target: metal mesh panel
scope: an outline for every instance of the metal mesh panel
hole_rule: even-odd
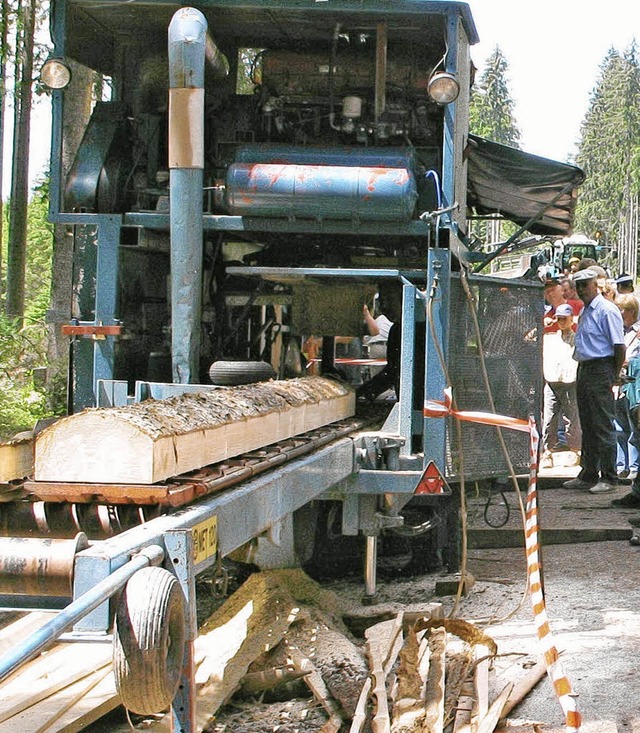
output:
[[[476,277],[471,279],[471,288],[476,299],[480,338],[478,338],[469,302],[459,277],[453,276],[451,282],[451,323],[449,349],[449,373],[459,410],[492,411],[483,376],[479,349],[482,348],[496,413],[526,419],[533,414],[539,426],[542,401],[542,335],[534,330],[542,322],[543,294],[541,285],[492,278]],[[508,469],[495,427],[461,421],[462,441],[460,446],[456,425],[449,418],[447,429],[447,474],[451,477],[460,475],[462,453],[464,475],[476,479],[507,475]],[[517,471],[529,471],[529,438],[527,433],[504,429],[502,433],[513,465]]]

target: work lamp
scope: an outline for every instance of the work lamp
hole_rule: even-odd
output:
[[[49,88],[58,90],[63,89],[68,85],[71,79],[71,73],[70,69],[62,60],[54,58],[49,58],[44,64],[41,70],[40,77],[43,84]]]
[[[428,84],[428,92],[430,97],[437,103],[443,105],[451,103],[458,97],[460,89],[459,83],[453,74],[444,71],[434,72],[430,78]]]

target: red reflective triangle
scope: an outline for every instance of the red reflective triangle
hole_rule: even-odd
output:
[[[442,475],[434,462],[430,461],[425,469],[416,489],[414,494],[435,494],[446,493],[446,483]]]

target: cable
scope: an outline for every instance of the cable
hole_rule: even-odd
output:
[[[501,504],[505,506],[504,519],[496,524],[491,522],[489,516],[489,512],[492,506],[492,501],[494,496],[494,492],[490,490],[483,512],[483,517],[486,524],[495,529],[505,526],[509,520],[510,516],[510,509],[507,497],[505,495],[504,491],[500,490],[499,494],[502,500]]]

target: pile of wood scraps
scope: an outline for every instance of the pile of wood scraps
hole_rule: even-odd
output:
[[[544,664],[514,665],[513,679],[496,680],[492,665],[498,650],[493,640],[477,627],[463,620],[443,619],[439,603],[400,612],[371,608],[371,624],[360,638],[352,634],[349,613],[332,592],[327,591],[300,570],[256,572],[214,611],[200,629],[194,650],[197,688],[195,731],[213,733],[259,733],[266,730],[281,733],[494,733],[535,733],[536,727],[507,728],[505,718],[545,675]],[[2,685],[3,702],[0,708],[0,733],[74,733],[119,705],[111,668],[111,644],[60,643]],[[170,715],[151,719],[133,718],[137,728],[158,732],[171,730]],[[14,624],[0,631],[0,647],[17,638],[18,629]],[[109,721],[109,733],[129,733],[130,723]],[[30,614],[16,624],[33,625],[43,614]],[[552,731],[546,725],[536,730]]]
[[[419,733],[492,733],[503,719],[546,673],[542,663],[505,685],[493,696],[492,661],[497,651],[494,641],[473,625],[461,620],[443,620],[440,604],[426,604],[423,609],[388,613],[381,622],[375,614],[362,639],[354,636],[345,622],[350,620],[335,596],[297,569],[255,573],[206,621],[196,642],[197,730],[212,733],[253,733],[257,731],[343,733]],[[308,699],[306,707],[282,720],[282,711],[289,700]],[[168,730],[166,719],[151,726],[151,730]],[[126,733],[123,727],[112,733]]]

